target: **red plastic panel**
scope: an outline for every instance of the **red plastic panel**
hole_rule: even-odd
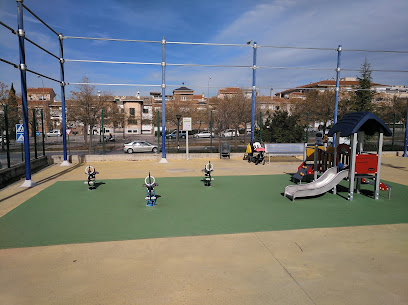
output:
[[[356,174],[373,174],[377,173],[378,157],[378,155],[374,154],[360,154],[356,156],[355,171]]]

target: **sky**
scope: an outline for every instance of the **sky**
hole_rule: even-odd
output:
[[[245,45],[248,41],[257,42],[257,55],[256,84],[262,95],[269,95],[272,87],[274,93],[306,84],[336,77],[337,47],[342,44],[341,68],[359,70],[365,59],[370,63],[372,70],[408,71],[408,53],[351,52],[346,50],[381,50],[408,51],[408,0],[345,0],[341,1],[317,0],[278,0],[274,1],[238,0],[199,1],[195,0],[69,0],[25,0],[24,4],[58,33],[69,36],[160,41],[163,37],[169,42],[197,42],[231,44],[244,44],[245,46],[221,46],[166,44],[166,62],[180,64],[223,65],[253,66],[253,47]],[[166,94],[171,94],[173,90],[183,84],[194,90],[195,94],[216,95],[218,88],[233,86],[252,89],[252,68],[166,66]],[[115,42],[78,39],[63,39],[64,59],[71,59],[155,63],[162,63],[162,46],[158,43]],[[147,85],[160,85],[162,76],[161,66],[68,62],[64,65],[66,83],[80,82],[85,76],[93,83]],[[58,37],[24,9],[24,28],[27,37],[60,58]],[[25,41],[26,64],[29,70],[60,80],[60,69],[58,60]],[[18,37],[0,25],[0,58],[19,64]],[[152,91],[161,91],[160,87],[95,85],[95,89],[115,95],[136,95],[138,91],[145,97]],[[373,82],[389,85],[408,85],[408,72],[374,72],[372,74]],[[17,8],[15,0],[0,0],[0,21],[17,30]],[[20,71],[0,61],[0,81],[10,86],[13,82],[17,91],[21,93]],[[58,83],[27,73],[27,86],[31,88],[52,87],[57,94],[57,99],[61,100],[61,90]],[[342,70],[340,77],[356,77],[360,72]],[[267,67],[320,68],[325,70],[273,69]],[[66,86],[67,99],[78,88],[72,84]],[[300,49],[298,48],[327,48],[331,50]],[[264,46],[297,47],[293,48],[273,48]]]

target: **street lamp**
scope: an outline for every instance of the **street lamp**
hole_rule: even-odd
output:
[[[97,92],[99,104],[100,104],[100,99],[101,93],[99,89]],[[102,137],[101,139],[102,131],[100,126],[100,133],[99,131],[100,135],[99,143],[103,142],[102,141]]]
[[[176,115],[177,121],[177,151],[179,154],[179,125],[180,119],[182,115],[178,114]]]
[[[211,78],[212,77],[209,77],[208,82],[208,91],[207,98],[209,104],[209,85]]]
[[[45,104],[44,91],[44,87],[43,78],[39,75],[38,74],[38,78],[40,78],[42,82],[42,94],[43,108],[44,116],[46,115],[45,110]],[[44,126],[42,126],[42,132],[44,136],[45,131]],[[45,121],[47,122],[46,118],[45,116]]]

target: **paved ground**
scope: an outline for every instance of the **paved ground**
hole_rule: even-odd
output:
[[[405,281],[408,277],[408,224],[282,231],[191,237],[164,238],[24,248],[0,250],[0,304],[252,304],[408,304],[408,292]],[[202,176],[201,170],[208,160],[191,160],[159,164],[155,161],[121,162],[104,162],[91,164],[100,172],[100,179],[107,179],[144,177],[149,170],[159,177],[186,176]],[[20,182],[0,191],[0,217],[56,181],[82,180],[86,178],[84,171],[85,164],[65,168],[55,165],[34,175],[32,179],[40,184],[36,187],[26,190],[19,188]],[[227,160],[211,160],[218,175],[278,174],[295,171],[300,162],[273,162],[269,165],[256,166],[237,159]],[[408,185],[408,158],[383,157],[382,179]]]

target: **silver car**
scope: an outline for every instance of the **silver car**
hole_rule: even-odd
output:
[[[130,154],[134,152],[150,152],[157,153],[158,151],[157,145],[154,145],[146,141],[132,141],[134,142],[125,143],[123,147],[123,151]]]

